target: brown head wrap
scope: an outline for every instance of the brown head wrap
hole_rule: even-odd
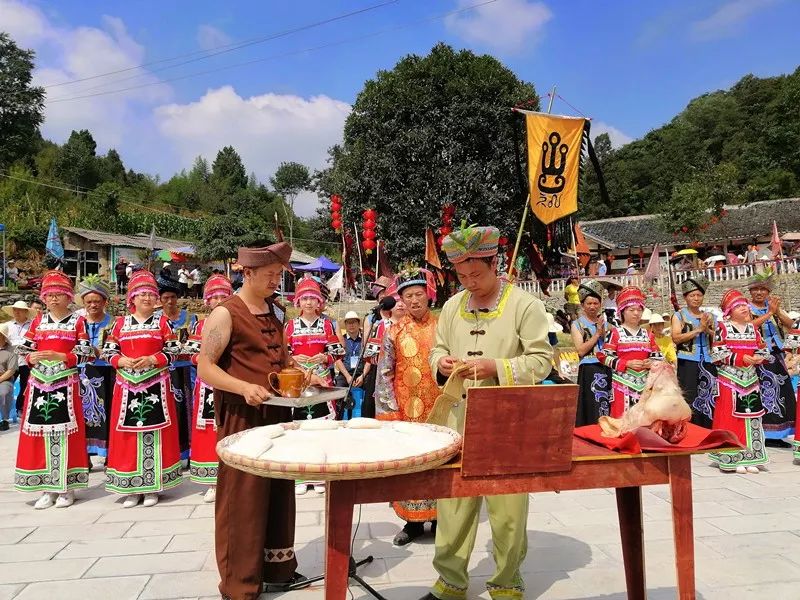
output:
[[[256,248],[240,247],[238,250],[238,257],[237,261],[242,267],[255,268],[277,263],[281,264],[291,272],[290,261],[292,250],[291,246],[285,242],[280,242],[266,247]]]

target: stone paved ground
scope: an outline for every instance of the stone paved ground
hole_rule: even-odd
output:
[[[0,434],[0,564],[0,599],[141,599],[216,598],[217,576],[213,554],[212,506],[202,504],[200,487],[187,483],[167,495],[156,508],[122,509],[118,499],[103,492],[101,471],[91,473],[91,489],[80,493],[79,501],[69,509],[32,510],[33,497],[15,493],[10,486],[18,433],[15,428]],[[694,464],[694,498],[698,597],[707,600],[767,599],[792,600],[800,599],[800,467],[792,464],[790,451],[772,449],[770,473],[747,476],[723,474],[698,458]],[[529,521],[530,548],[523,568],[529,598],[621,600],[625,597],[614,495],[608,490],[535,495]],[[392,548],[391,540],[399,525],[388,506],[364,505],[355,550],[357,557],[372,553],[377,560],[360,572],[390,599],[414,599],[422,596],[435,578],[431,563],[433,544],[429,539],[405,549]],[[666,486],[650,487],[644,493],[648,598],[659,600],[675,597],[669,497]],[[303,574],[320,572],[323,559],[323,498],[309,497],[298,502],[297,549]],[[483,518],[470,570],[473,581],[470,597],[488,598],[482,585],[493,569],[488,522]],[[282,600],[310,600],[323,597],[322,587],[276,596]],[[353,598],[366,598],[358,587],[353,586]]]

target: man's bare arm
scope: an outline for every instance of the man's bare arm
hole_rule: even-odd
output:
[[[212,387],[229,392],[240,394],[243,382],[225,373],[217,364],[229,342],[232,328],[231,314],[223,307],[216,307],[208,317],[203,327],[200,351],[198,359],[198,373],[202,380]]]
[[[269,397],[269,393],[263,386],[252,384],[229,375],[218,366],[218,361],[225,350],[230,340],[232,329],[232,320],[229,311],[221,306],[214,309],[207,319],[203,329],[200,352],[198,359],[198,374],[203,381],[213,388],[243,396],[246,402],[253,406],[258,406]]]

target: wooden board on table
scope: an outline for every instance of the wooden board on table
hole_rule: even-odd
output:
[[[474,387],[468,388],[462,461],[462,476],[474,477],[567,471],[571,468],[572,458],[573,432],[577,406],[578,387],[574,385],[541,385],[537,386],[514,386]]]

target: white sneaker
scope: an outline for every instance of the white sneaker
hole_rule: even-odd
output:
[[[316,494],[320,495],[324,495],[325,493],[326,487],[324,483],[318,483],[313,485],[313,488]]]
[[[143,507],[151,507],[156,505],[159,500],[159,496],[155,492],[151,494],[145,494],[143,502]]]
[[[757,466],[747,466],[746,469],[749,474],[757,474],[760,472]]]
[[[297,483],[295,486],[295,495],[298,496],[303,496],[307,493],[309,486],[305,483]]]
[[[71,506],[74,502],[75,499],[73,490],[68,490],[66,493],[58,495],[55,505],[58,508],[65,508]]]
[[[125,498],[123,504],[123,508],[132,508],[136,506],[141,500],[142,496],[139,494],[131,494]]]
[[[736,469],[736,473],[739,474],[745,474],[748,472],[746,467],[744,466],[738,466]]]
[[[215,503],[216,490],[215,486],[210,486],[206,492],[203,497],[203,501],[206,503]]]
[[[58,495],[57,493],[43,492],[41,496],[34,505],[34,509],[41,510],[49,508],[53,506]]]

